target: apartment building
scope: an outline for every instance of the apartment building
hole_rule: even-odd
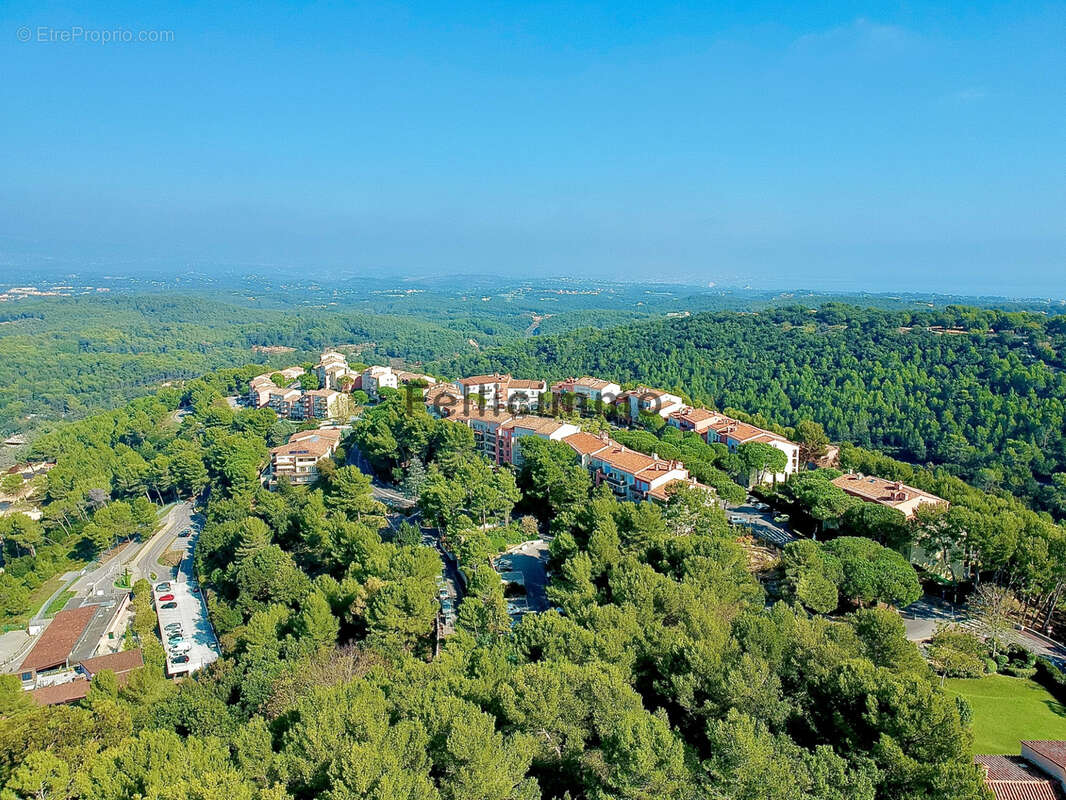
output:
[[[271,392],[289,388],[291,383],[304,374],[304,369],[295,366],[259,375],[251,379],[248,399],[251,406],[255,408],[260,408],[269,404]],[[273,376],[278,374],[283,375],[283,386],[278,386],[273,379]]]
[[[290,437],[287,444],[272,449],[269,482],[272,486],[282,477],[287,478],[290,483],[296,485],[304,485],[312,483],[318,478],[318,463],[321,459],[330,457],[335,453],[341,439],[341,431],[335,427],[298,432]]]
[[[346,396],[341,392],[330,389],[321,389],[303,392],[302,397],[302,414],[304,419],[323,419],[334,418],[342,415]]]
[[[345,356],[337,351],[326,351],[321,356],[319,362],[314,369],[319,380],[319,384],[322,389],[343,390],[345,386],[352,386],[358,373],[350,369]]]
[[[708,443],[724,443],[732,453],[742,444],[753,442],[765,443],[786,453],[786,467],[781,473],[763,475],[764,482],[786,480],[789,475],[799,470],[800,466],[799,453],[799,445],[778,434],[720,414],[718,419],[711,422],[703,436]]]
[[[723,416],[705,409],[686,406],[678,410],[671,412],[666,420],[667,424],[682,431],[696,433],[706,439],[706,435],[713,424],[722,420]]]
[[[590,471],[596,484],[605,483],[619,499],[637,502],[650,499],[663,501],[667,499],[667,487],[679,481],[696,486],[702,486],[691,479],[687,470],[679,461],[662,459],[654,454],[650,456],[630,449],[612,440],[605,433],[598,436],[585,432],[578,432],[561,439],[575,451],[581,464]]]
[[[390,367],[373,365],[363,371],[361,389],[371,397],[377,398],[380,388],[389,388],[394,389],[398,388],[398,380],[397,376]]]
[[[304,410],[303,397],[303,390],[295,388],[276,388],[270,390],[268,404],[276,413],[280,417],[302,419]]]
[[[868,502],[874,502],[899,510],[909,519],[913,517],[917,509],[923,505],[937,505],[946,507],[950,504],[944,499],[898,481],[891,481],[874,476],[867,476],[852,472],[834,479],[832,483],[848,494]]]
[[[684,407],[684,401],[678,396],[663,390],[644,387],[638,387],[619,394],[615,401],[616,406],[620,406],[630,418],[634,420],[638,419],[641,413],[656,414],[665,419],[672,413]]]
[[[511,438],[502,436],[501,427],[515,418],[510,412],[489,406],[482,409],[475,405],[467,410],[461,405],[446,417],[455,422],[464,424],[473,431],[476,449],[488,460],[497,465],[511,463]]]
[[[562,422],[549,418],[530,416],[517,416],[502,425],[500,434],[501,448],[507,455],[507,462],[519,467],[525,462],[521,450],[521,440],[526,437],[535,437],[547,440],[559,441],[580,431],[577,425]]]
[[[551,390],[554,399],[557,404],[564,402],[565,395],[571,395],[575,400],[577,406],[593,409],[600,405],[611,406],[621,393],[621,387],[615,383],[590,376],[583,376],[579,378],[567,378],[552,385]]]
[[[507,374],[495,373],[491,375],[480,375],[459,379],[456,383],[464,400],[473,403],[478,396],[484,399],[484,407],[505,408],[517,411],[524,410],[534,410],[539,407],[541,396],[549,390],[544,380],[533,380],[515,379]]]

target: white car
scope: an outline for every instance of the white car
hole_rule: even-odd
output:
[[[168,646],[172,654],[183,654],[189,652],[191,649],[191,643],[185,639],[181,639],[168,643]]]

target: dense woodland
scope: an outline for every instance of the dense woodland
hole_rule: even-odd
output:
[[[225,655],[221,660],[180,686],[164,680],[146,583],[135,587],[134,641],[146,650],[148,665],[121,688],[104,673],[77,707],[33,708],[12,677],[0,680],[0,785],[6,798],[342,798],[490,800],[548,798],[811,798],[983,798],[980,776],[969,760],[969,707],[944,693],[891,610],[871,607],[877,601],[904,602],[916,592],[916,576],[901,556],[869,539],[839,538],[814,555],[840,571],[833,618],[808,610],[790,595],[770,605],[721,509],[701,493],[683,489],[665,505],[621,503],[598,489],[559,442],[530,443],[522,471],[494,470],[476,454],[470,430],[405,408],[403,397],[388,398],[360,422],[347,446],[367,445],[375,466],[418,490],[420,508],[462,560],[469,587],[458,608],[457,631],[434,655],[440,556],[402,526],[394,532],[370,494],[369,480],[339,455],[318,486],[267,492],[258,485],[258,468],[279,425],[270,411],[232,411],[220,400],[252,372],[231,370],[70,425],[37,443],[38,452],[59,462],[46,481],[49,535],[63,529],[92,548],[107,547],[109,538],[92,530],[105,512],[145,496],[157,500],[209,491],[196,563]],[[552,529],[552,610],[510,625],[500,582],[485,560],[484,537],[513,525],[517,515],[525,530]],[[872,559],[889,576],[865,587],[862,565]],[[181,403],[190,411],[179,421],[171,411]]]
[[[821,424],[832,439],[872,448],[917,465],[938,465],[986,490],[1012,492],[1061,518],[1066,514],[1066,317],[954,307],[928,312],[888,311],[832,304],[816,310],[796,307],[771,309],[752,314],[718,313],[523,341],[435,365],[444,374],[472,374],[499,369],[524,377],[561,378],[589,373],[631,385],[638,383],[677,390],[708,407],[741,409],[764,421],[790,427],[806,419]]]

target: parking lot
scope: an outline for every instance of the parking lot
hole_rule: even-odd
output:
[[[746,504],[738,506],[726,505],[726,515],[731,523],[745,528],[754,536],[780,548],[799,538],[796,534],[787,528],[787,522],[774,522],[774,512],[763,504],[757,502],[752,497]]]
[[[168,637],[165,626],[174,623],[180,624],[183,637],[190,646],[187,652],[179,654],[167,647],[167,674],[173,677],[192,673],[217,659],[220,653],[217,639],[209,620],[206,602],[201,592],[194,590],[193,565],[192,555],[198,532],[195,528],[190,536],[177,539],[175,543],[176,549],[184,543],[185,554],[175,571],[174,578],[169,581],[169,589],[160,592],[157,588],[162,581],[152,588],[160,631],[165,643]],[[189,659],[184,664],[173,661],[177,655],[185,655]],[[164,602],[159,598],[173,594],[173,600]],[[174,608],[164,608],[172,603],[176,604]]]

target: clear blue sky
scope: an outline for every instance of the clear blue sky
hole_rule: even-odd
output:
[[[860,3],[432,3],[47,3],[6,0],[0,4],[0,265],[89,262],[133,270],[140,265],[224,264],[404,274],[487,272],[699,281],[773,288],[904,289],[1066,297],[1066,3]],[[74,28],[173,31],[168,43],[40,42],[37,37]]]

